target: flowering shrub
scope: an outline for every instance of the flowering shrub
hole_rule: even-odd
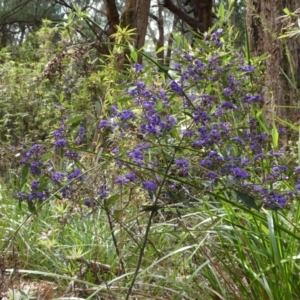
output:
[[[97,127],[100,132],[109,131],[114,138],[114,148],[105,156],[108,161],[114,160],[116,163],[108,164],[106,173],[115,175],[109,175],[109,180],[100,181],[96,189],[90,188],[87,196],[81,186],[84,180],[83,171],[79,153],[67,147],[79,146],[84,141],[85,129],[79,126],[77,137],[71,143],[68,139],[66,121],[62,120],[59,128],[54,131],[54,153],[59,153],[60,161],[68,161],[66,171],[58,170],[49,162],[43,161],[44,153],[41,145],[34,145],[24,155],[23,162],[35,179],[28,192],[23,190],[17,194],[16,198],[30,201],[34,199],[43,200],[59,189],[62,197],[71,197],[80,185],[82,202],[89,206],[109,198],[110,194],[118,193],[116,186],[124,193],[127,187],[145,190],[146,195],[156,204],[174,203],[181,202],[186,204],[200,200],[204,197],[234,197],[252,207],[257,209],[262,205],[266,208],[278,209],[286,207],[288,201],[294,199],[300,187],[299,167],[292,169],[286,165],[284,152],[276,150],[272,145],[272,137],[261,129],[259,113],[263,104],[263,97],[258,93],[259,87],[258,70],[252,65],[245,63],[243,56],[227,48],[222,39],[222,30],[220,29],[205,37],[195,49],[177,50],[174,68],[167,74],[168,79],[154,71],[153,75],[143,71],[143,66],[137,63],[133,64],[134,82],[127,82],[130,86],[125,92],[132,100],[128,106],[120,103],[112,103],[110,117],[101,119]],[[296,189],[290,185],[293,175],[296,180],[292,181]]]

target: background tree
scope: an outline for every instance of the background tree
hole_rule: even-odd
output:
[[[53,1],[24,0],[19,1],[15,0],[4,0],[0,2],[0,46],[4,47],[10,44],[11,45],[17,43],[22,44],[27,33],[37,29],[42,23],[42,19],[48,18],[54,21],[62,21],[61,15],[58,8]]]
[[[283,40],[279,38],[282,33],[283,24],[280,18],[283,14],[283,9],[287,6],[292,11],[297,9],[299,5],[299,0],[293,0],[287,1],[281,0],[275,2],[271,0],[259,1],[254,0],[248,1],[247,10],[247,23],[250,39],[250,48],[253,56],[259,56],[267,52],[269,55],[265,62],[265,77],[264,75],[265,85],[269,90],[264,90],[266,115],[269,122],[272,122],[275,114],[279,121],[282,120],[294,124],[299,120],[299,109],[294,108],[299,106],[300,70],[300,38],[294,38],[287,40]]]
[[[195,31],[199,31],[204,32],[208,30],[212,26],[213,22],[212,14],[213,2],[212,0],[186,0],[183,4],[175,5],[172,0],[164,0],[163,5],[165,7],[169,10],[178,18],[183,21],[187,24]],[[191,13],[193,14],[191,17]]]

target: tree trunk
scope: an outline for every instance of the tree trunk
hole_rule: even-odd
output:
[[[211,0],[195,0],[196,10],[195,18],[202,24],[201,27],[203,32],[207,31],[212,25],[212,11],[213,1]]]
[[[104,0],[104,5],[105,3],[107,17],[109,28],[108,32],[109,36],[116,32],[116,25],[119,25],[119,15],[115,1],[109,0]],[[114,41],[114,39],[110,37],[110,41]]]
[[[191,2],[193,8],[194,14],[194,18],[191,17],[186,13],[178,7],[174,5],[172,0],[164,0],[163,5],[168,9],[178,18],[190,26],[194,31],[198,31],[205,32],[212,26],[212,12],[213,0],[195,0],[191,1],[187,0],[183,5],[186,6]]]
[[[157,51],[164,46],[165,37],[164,32],[164,26],[163,11],[163,7],[161,6],[159,6],[158,11],[158,16],[154,15],[150,13],[150,17],[154,20],[156,21],[158,33],[158,38],[156,38],[156,32],[154,32],[149,26],[151,36],[152,36],[153,41],[156,46],[156,51]],[[157,59],[160,64],[164,65],[164,51],[160,51],[160,52],[155,55],[157,55]]]
[[[270,55],[265,62],[265,72],[264,83],[267,88],[264,92],[265,102],[265,111],[267,120],[271,125],[275,120],[282,124],[281,119],[295,125],[299,120],[299,109],[294,107],[299,106],[300,70],[300,45],[299,38],[293,37],[285,40],[277,38],[282,34],[283,21],[279,17],[283,15],[283,10],[286,6],[290,11],[296,10],[299,5],[299,0],[263,0],[249,0],[247,7],[247,23],[250,39],[250,49],[253,56],[259,56],[266,52]],[[291,131],[289,131],[288,139],[290,137]]]
[[[126,0],[124,8],[121,18],[121,27],[129,26],[130,29],[135,29],[134,46],[138,49],[144,46],[148,23],[148,19],[150,10],[150,4],[151,0]]]

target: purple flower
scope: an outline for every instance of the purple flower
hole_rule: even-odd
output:
[[[271,191],[271,192],[266,193],[266,198],[264,206],[266,208],[283,208],[285,205],[287,201],[287,199],[283,196],[274,192]]]
[[[185,129],[182,131],[182,134],[185,136],[191,137],[194,136],[195,133],[191,130]]]
[[[252,66],[250,65],[244,65],[246,66],[242,66],[241,69],[243,71],[247,73],[245,74],[250,74],[254,72],[255,70],[256,69]]]
[[[26,200],[30,199],[29,198],[29,194],[24,192],[20,192],[22,191],[18,192],[14,197],[16,199],[21,201]]]
[[[118,155],[120,153],[121,149],[119,148],[116,148],[112,149],[111,153],[115,155]]]
[[[84,206],[85,204],[88,208],[89,207],[91,206],[91,202],[90,199],[86,199],[84,202]]]
[[[217,131],[219,130],[213,129],[210,134],[210,136],[213,140],[217,142],[217,141],[221,141],[221,134]]]
[[[255,94],[253,95],[248,95],[244,97],[243,98],[243,102],[246,103],[250,103],[257,102],[263,104],[263,97],[259,94]]]
[[[73,172],[68,175],[67,178],[70,180],[77,178],[79,175],[80,177],[81,171],[81,170],[77,168],[73,171]]]
[[[84,139],[84,136],[86,132],[86,129],[82,126],[80,126],[78,131],[76,141],[75,139],[75,144],[78,145],[82,144]]]
[[[155,192],[157,189],[157,184],[153,181],[144,181],[143,184],[144,187],[150,191]]]
[[[262,153],[258,153],[260,154],[256,154],[254,157],[254,161],[258,161],[257,160],[265,158],[265,155]]]
[[[63,148],[67,146],[67,141],[64,139],[59,139],[57,140],[56,140],[54,145],[55,147],[55,149]]]
[[[193,56],[185,52],[183,55],[183,57],[190,61],[194,58]]]
[[[112,124],[111,125],[111,121],[107,120],[101,120],[98,125],[98,129],[109,128],[110,128]]]
[[[220,28],[218,29],[211,34],[211,38],[214,43],[217,46],[215,47],[220,47],[224,44],[220,41],[220,36],[222,35],[223,31],[224,30]]]
[[[101,184],[98,191],[98,195],[100,196],[100,199],[106,199],[109,194],[109,190],[105,184]]]
[[[48,194],[47,193],[37,192],[35,195],[36,198],[40,201],[42,201],[48,197]]]
[[[41,166],[43,165],[42,162],[36,161],[34,161],[30,163],[30,171],[32,175],[39,175],[37,176],[41,175]]]
[[[282,134],[286,134],[286,129],[282,127],[278,128],[278,133],[284,135]]]
[[[181,71],[181,69],[182,65],[180,64],[176,64],[174,67],[174,71]]]
[[[75,151],[71,150],[67,150],[64,152],[64,156],[67,157],[72,160],[75,160],[79,158],[79,153]]]
[[[174,127],[176,123],[176,119],[173,117],[168,115],[165,117],[166,121],[166,129],[169,131]]]
[[[41,181],[37,180],[33,182],[31,186],[31,190],[37,190],[40,186],[40,182]]]
[[[128,173],[130,174],[126,174],[125,177],[126,179],[132,182],[136,181],[137,179],[137,178],[136,174],[132,173]]]
[[[212,180],[217,178],[217,174],[213,172],[207,172],[206,175],[207,178],[212,179]]]
[[[181,159],[177,159],[175,160],[175,164],[180,167],[188,168],[189,166],[189,164],[187,160],[182,158]]]
[[[115,183],[120,184],[122,185],[127,183],[127,179],[123,177],[117,177],[115,181]]]
[[[241,160],[241,166],[246,166],[250,164],[250,159],[248,158],[244,158],[242,159]]]
[[[248,177],[248,172],[245,170],[237,167],[236,166],[233,170],[234,175],[238,178],[241,179],[247,179]]]
[[[205,159],[203,159],[200,161],[200,165],[203,167],[207,168],[211,168],[213,164],[212,160],[207,158]]]
[[[138,72],[141,72],[143,70],[143,66],[141,64],[135,63],[132,65],[134,69]]]
[[[233,141],[239,144],[239,145],[243,145],[244,144],[242,139],[238,137],[233,137],[232,140]]]
[[[61,139],[63,136],[65,132],[65,128],[66,129],[64,125],[60,126],[57,130],[56,129],[53,133],[55,140]]]
[[[23,163],[25,163],[29,160],[27,159],[32,159],[40,157],[43,155],[42,146],[39,144],[34,144],[30,149],[29,151],[25,153],[24,158],[22,160]]]
[[[136,117],[136,115],[130,110],[125,110],[119,113],[118,114],[119,118],[120,116],[121,121],[125,121],[131,119],[135,119]]]
[[[293,169],[295,170],[295,174],[300,174],[300,166],[297,166]]]
[[[52,180],[56,182],[57,182],[64,178],[64,174],[61,172],[57,172],[59,171],[55,172],[54,173],[52,176]]]
[[[285,173],[286,172],[288,171],[288,167],[284,165],[280,165],[279,167],[281,172]]]
[[[128,153],[128,156],[133,159],[134,162],[140,165],[143,164],[144,160],[144,155],[140,149],[138,148],[137,148],[132,151]]]
[[[231,102],[224,102],[221,104],[221,108],[230,109],[237,109],[237,106]]]
[[[226,97],[230,97],[234,94],[233,93],[232,89],[231,89],[227,87],[223,89],[224,94]]]
[[[177,82],[173,81],[171,83],[171,87],[172,91],[180,95],[182,95],[182,89],[178,84]]]
[[[65,187],[61,190],[62,196],[64,198],[72,198],[75,192],[75,188],[73,186],[69,185]]]

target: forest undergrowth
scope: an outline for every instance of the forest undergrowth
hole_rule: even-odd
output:
[[[31,35],[14,58],[5,48],[0,51],[2,80],[0,93],[1,113],[0,135],[2,146],[0,199],[1,293],[9,299],[300,299],[300,234],[300,208],[299,203],[300,173],[298,141],[286,141],[285,129],[264,119],[263,75],[262,64],[264,57],[251,58],[247,50],[239,52],[233,47],[233,28],[221,29],[217,24],[203,37],[194,36],[193,45],[179,35],[174,35],[174,54],[171,68],[167,69],[146,52],[134,49],[130,44],[131,32],[120,28],[115,37],[117,42],[110,55],[102,59],[96,59],[94,50],[88,46],[65,47],[56,40],[57,30],[66,35],[66,29],[55,27],[46,22],[37,35]],[[121,71],[117,69],[118,59],[125,49],[128,54],[128,65]],[[220,8],[219,14],[224,20],[225,12]]]

